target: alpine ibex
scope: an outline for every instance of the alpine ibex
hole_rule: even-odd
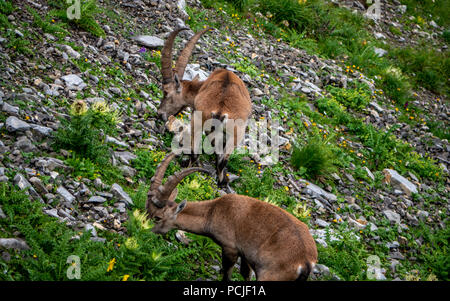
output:
[[[179,56],[175,66],[175,74],[172,69],[172,50],[175,38],[179,32],[188,28],[178,28],[169,34],[161,53],[161,70],[163,81],[163,91],[164,95],[157,113],[163,121],[167,121],[168,117],[179,113],[187,107],[191,107],[193,111],[201,112],[201,117],[197,120],[191,117],[191,152],[190,165],[194,164],[199,156],[197,150],[201,140],[202,130],[206,120],[216,119],[227,129],[230,138],[226,141],[222,140],[226,144],[222,153],[216,152],[216,166],[219,186],[228,186],[228,180],[225,169],[230,155],[244,137],[247,120],[251,113],[252,106],[250,96],[245,85],[233,72],[223,69],[215,70],[206,81],[200,81],[197,75],[193,80],[182,80],[187,63],[195,45],[201,35],[210,30],[210,27],[197,33],[189,40]],[[219,146],[220,141],[211,141],[212,145],[216,142]]]
[[[233,267],[239,256],[241,260],[241,267],[240,272],[245,280],[250,280],[251,270],[255,272],[257,280],[306,280],[317,261],[317,251],[315,243],[306,225],[287,212],[278,207],[262,201],[246,196],[234,194],[229,194],[213,200],[196,202],[189,202],[185,200],[178,204],[174,201],[177,194],[176,186],[186,176],[196,171],[207,172],[207,170],[197,167],[185,169],[169,177],[165,185],[161,184],[166,170],[170,162],[176,156],[171,152],[158,167],[151,181],[151,186],[146,204],[148,214],[155,224],[151,231],[158,234],[164,234],[173,229],[178,229],[212,238],[217,243],[222,247],[222,264],[223,280],[230,280]]]

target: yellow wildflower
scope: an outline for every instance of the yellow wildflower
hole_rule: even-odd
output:
[[[112,271],[115,263],[116,263],[116,259],[114,258],[111,260],[110,261],[107,269],[107,273],[108,272]]]

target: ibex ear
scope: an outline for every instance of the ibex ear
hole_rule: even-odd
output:
[[[178,74],[175,74],[174,77],[175,86],[177,93],[181,93],[182,89],[181,82],[178,76]]]
[[[175,200],[177,196],[178,192],[177,188],[175,188],[170,195],[168,199],[170,201],[168,202],[174,201],[175,201]]]
[[[175,214],[176,215],[184,209],[187,203],[187,202],[188,201],[184,200],[179,204],[178,205],[176,209]]]

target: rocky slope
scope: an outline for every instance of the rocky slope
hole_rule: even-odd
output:
[[[144,58],[161,48],[161,42],[170,31],[178,26],[187,26],[188,14],[174,1],[144,0],[98,1],[103,9],[100,22],[106,34],[102,39],[74,27],[68,27],[69,35],[61,39],[33,25],[33,18],[24,7],[31,6],[43,16],[50,10],[46,1],[28,1],[12,1],[19,8],[7,17],[15,29],[15,34],[31,40],[30,48],[34,56],[17,53],[0,34],[0,71],[1,75],[0,102],[1,115],[0,124],[0,182],[14,183],[21,189],[27,189],[31,198],[46,204],[44,212],[65,222],[68,226],[77,230],[92,230],[93,240],[104,241],[94,229],[106,229],[127,235],[123,223],[128,219],[127,208],[134,206],[129,194],[136,183],[136,171],[132,164],[138,149],[167,150],[160,134],[164,125],[154,117],[159,101],[157,89],[160,85],[158,65]],[[390,266],[389,279],[405,279],[396,273],[396,265],[413,260],[422,241],[408,242],[404,236],[421,221],[433,228],[445,228],[449,210],[449,180],[448,175],[450,146],[447,140],[433,136],[426,125],[415,126],[399,121],[394,105],[383,95],[377,95],[368,108],[354,114],[382,131],[399,123],[394,135],[411,144],[419,154],[433,158],[441,165],[444,176],[443,185],[427,179],[419,180],[414,173],[401,174],[386,168],[383,175],[392,185],[373,185],[369,183],[375,171],[365,168],[369,181],[354,178],[355,164],[334,174],[332,182],[314,183],[292,176],[294,172],[289,163],[290,145],[303,136],[299,131],[292,134],[286,123],[281,124],[281,157],[286,171],[275,174],[277,187],[283,187],[300,202],[305,202],[311,211],[310,229],[319,244],[327,246],[326,231],[333,233],[331,240],[338,239],[343,225],[359,240],[387,246],[385,266]],[[253,119],[270,119],[281,114],[280,110],[264,101],[271,98],[278,100],[288,93],[301,92],[310,102],[311,109],[315,111],[314,100],[328,94],[325,86],[332,85],[346,88],[350,82],[359,81],[367,84],[375,95],[378,90],[373,80],[360,71],[346,73],[346,65],[340,61],[327,60],[292,47],[267,35],[259,37],[250,34],[247,28],[223,24],[233,29],[204,35],[196,47],[191,62],[198,64],[187,66],[189,75],[200,73],[206,75],[216,68],[228,68],[240,76],[248,86],[253,103]],[[71,157],[70,151],[55,152],[51,145],[52,135],[60,124],[57,118],[67,116],[70,104],[81,97],[90,105],[102,99],[122,112],[118,136],[106,138],[113,150],[112,163],[123,172],[124,182],[105,184],[100,177],[93,180],[74,176],[65,160]],[[402,9],[398,3],[387,3],[385,9],[391,13],[387,19],[371,28],[375,34],[382,33],[387,42],[414,44],[414,35],[427,35],[434,44],[433,33],[442,30],[430,23],[431,34],[403,28],[400,20]],[[449,111],[446,100],[436,101],[437,96],[425,90],[419,91],[415,103],[435,119],[448,120]],[[384,219],[401,234],[392,241],[385,241],[376,235],[378,227],[385,227]],[[405,41],[399,40],[388,31],[388,24],[398,24]],[[346,143],[357,153],[366,147],[350,136]],[[319,278],[329,273],[328,267],[320,264],[316,270]],[[194,33],[190,30],[182,33],[177,49]],[[201,2],[187,1],[189,7],[202,9]],[[301,119],[310,126],[315,122],[302,113]],[[385,279],[386,268],[377,273],[377,279]],[[361,235],[361,229],[369,229],[375,235]],[[255,155],[252,159],[266,168],[262,159]],[[241,68],[243,61],[250,63],[247,72]],[[347,6],[362,10],[356,1]],[[218,17],[221,12],[210,11],[210,17]],[[435,46],[446,50],[446,46],[436,42]],[[413,197],[411,193],[419,193],[419,197]]]

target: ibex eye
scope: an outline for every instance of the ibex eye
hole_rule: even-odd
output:
[[[160,222],[161,220],[161,218],[157,216],[156,216],[153,218],[156,223]]]

